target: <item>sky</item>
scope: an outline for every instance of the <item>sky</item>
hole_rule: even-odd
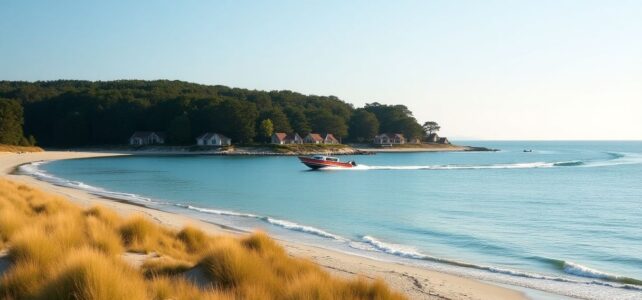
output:
[[[0,3],[0,80],[44,80],[67,79],[98,80],[131,79],[168,79],[262,90],[291,90],[306,94],[333,95],[358,107],[368,103],[403,104],[409,107],[420,122],[437,121],[442,127],[441,134],[456,139],[561,140],[642,139],[642,1],[541,0],[525,1],[227,1],[66,1],[5,0]]]

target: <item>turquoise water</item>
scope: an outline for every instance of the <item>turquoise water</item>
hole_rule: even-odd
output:
[[[69,160],[24,166],[22,170],[42,179],[87,190],[99,194],[141,202],[160,209],[194,215],[199,218],[246,230],[261,228],[279,237],[372,257],[409,263],[475,278],[530,287],[576,297],[600,299],[642,299],[642,149],[642,142],[467,142],[475,145],[502,149],[498,152],[423,153],[395,153],[347,157],[341,160],[356,160],[360,166],[353,170],[309,171],[293,157],[159,156],[141,156]],[[533,149],[529,154],[522,149]]]

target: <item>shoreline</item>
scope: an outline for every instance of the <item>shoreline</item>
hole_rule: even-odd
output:
[[[339,147],[324,147],[314,148],[315,145],[308,145],[302,149],[297,149],[295,145],[238,146],[227,147],[187,146],[155,146],[151,145],[133,148],[125,146],[108,147],[65,148],[53,148],[47,151],[54,152],[102,153],[140,155],[204,155],[227,156],[294,156],[319,154],[336,156],[343,155],[373,155],[379,153],[399,153],[422,152],[491,152],[499,150],[484,147],[472,146],[464,146],[448,144],[429,144],[413,145],[409,144],[393,147],[377,147],[367,144],[340,144]]]
[[[412,299],[527,299],[519,287],[509,288],[468,278],[432,270],[424,267],[408,265],[396,262],[379,260],[305,244],[277,239],[291,255],[310,259],[334,275],[343,276],[354,276],[359,273],[368,278],[380,277],[393,289],[403,293]],[[42,152],[21,154],[0,153],[0,177],[34,186],[44,191],[62,196],[75,203],[85,207],[98,204],[113,209],[121,215],[142,214],[159,223],[169,227],[178,228],[188,224],[194,225],[211,234],[229,234],[234,235],[245,234],[237,230],[181,214],[167,212],[125,201],[118,201],[77,189],[55,185],[29,176],[10,174],[20,165],[37,161],[132,155],[138,155],[138,153],[80,152]]]

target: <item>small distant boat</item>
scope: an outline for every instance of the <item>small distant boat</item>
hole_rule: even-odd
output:
[[[524,149],[523,152],[532,152],[532,149]]]
[[[324,156],[320,155],[316,155],[312,156],[300,156],[298,157],[301,162],[310,168],[315,170],[318,169],[331,167],[332,168],[351,168],[357,165],[355,161],[343,162],[339,161],[339,159],[335,157]]]

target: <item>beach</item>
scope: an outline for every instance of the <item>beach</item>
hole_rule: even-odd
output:
[[[435,271],[420,267],[362,257],[301,243],[285,241],[279,241],[291,255],[310,259],[335,275],[349,277],[359,274],[371,278],[381,278],[393,289],[403,293],[412,299],[526,299],[522,292],[475,280]],[[132,155],[128,153],[47,151],[49,152],[16,154],[12,153],[0,153],[0,177],[24,183],[38,188],[44,191],[62,196],[79,205],[87,207],[99,204],[112,209],[124,216],[135,214],[142,214],[163,225],[175,228],[192,225],[212,234],[228,234],[233,235],[244,234],[242,232],[186,216],[157,210],[125,202],[116,201],[88,193],[84,191],[55,185],[27,176],[11,174],[18,165],[32,162],[80,158],[101,157],[124,155]]]

